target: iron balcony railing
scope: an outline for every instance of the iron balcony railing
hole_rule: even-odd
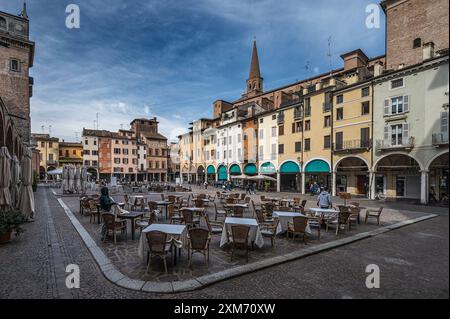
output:
[[[360,139],[356,140],[348,140],[344,141],[341,143],[334,143],[333,151],[338,152],[342,152],[355,150],[368,149],[372,148],[372,143],[373,143],[372,139],[365,140],[361,140]]]
[[[392,149],[413,148],[414,146],[414,137],[410,137],[408,138],[404,138],[400,141],[395,141],[390,139],[388,140],[377,140],[376,144],[376,148],[379,150]]]
[[[448,133],[436,133],[432,135],[432,141],[433,145],[441,145],[448,144],[449,142],[449,137]]]

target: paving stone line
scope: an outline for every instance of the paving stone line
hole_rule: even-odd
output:
[[[95,242],[61,198],[56,198],[63,208],[67,216],[79,234],[99,266],[103,274],[108,280],[117,285],[126,289],[156,293],[174,293],[191,291],[231,278],[255,271],[263,269],[297,259],[302,258],[372,237],[419,222],[437,217],[439,216],[435,214],[430,214],[391,225],[382,227],[378,229],[318,245],[298,251],[245,265],[231,268],[226,270],[184,281],[164,282],[144,281],[132,279],[123,274],[115,267],[111,261],[96,244]]]

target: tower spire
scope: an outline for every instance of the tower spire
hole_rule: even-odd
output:
[[[256,36],[253,41],[252,57],[251,62],[250,70],[249,75],[249,79],[261,78],[260,70],[258,54],[256,42]]]
[[[256,42],[256,37],[254,37],[253,42],[252,55],[250,69],[249,73],[249,77],[247,81],[247,85],[246,96],[249,97],[256,95],[263,92],[263,79],[261,76],[259,61],[258,52]]]
[[[23,7],[21,12],[19,16],[25,19],[28,19],[28,17],[26,5],[26,1],[24,0],[23,3]]]

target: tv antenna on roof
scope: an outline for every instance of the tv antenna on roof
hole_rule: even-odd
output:
[[[331,49],[332,41],[332,36],[329,36],[328,41],[328,50],[327,55],[329,59],[330,74],[331,78],[333,76],[332,59]]]

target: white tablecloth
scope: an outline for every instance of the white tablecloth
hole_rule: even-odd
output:
[[[296,217],[301,216],[305,217],[306,216],[300,213],[286,212],[274,211],[273,213],[273,217],[278,217],[280,221],[279,225],[277,229],[277,234],[283,233],[287,231],[289,222],[293,222],[293,218]],[[309,225],[309,222],[305,230],[307,234],[311,234],[312,233]]]
[[[187,229],[185,225],[160,224],[152,224],[144,229],[141,234],[138,247],[138,255],[145,263],[148,249],[148,246],[145,234],[152,231],[158,231],[166,233],[169,235],[168,238],[172,237],[178,240],[181,240],[183,244],[183,247],[187,247],[188,242],[187,235]]]
[[[228,243],[228,239],[227,230],[231,233],[231,226],[241,225],[250,227],[249,236],[249,244],[254,243],[257,247],[262,248],[264,245],[264,239],[262,235],[258,224],[256,220],[257,219],[240,218],[226,217],[220,243],[220,247],[224,246]]]
[[[331,209],[314,208],[310,208],[309,211],[317,216],[323,215],[327,217],[332,217],[336,216],[339,212],[337,210]]]

